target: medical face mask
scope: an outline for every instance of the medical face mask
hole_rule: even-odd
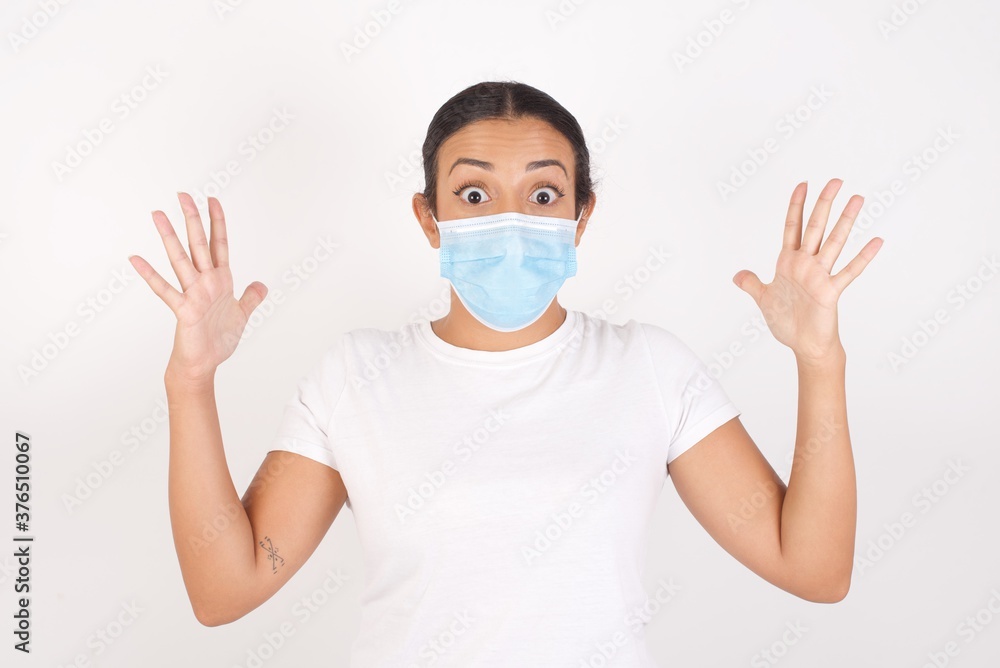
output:
[[[440,233],[440,275],[450,281],[463,305],[479,322],[497,331],[508,332],[519,330],[537,321],[550,305],[566,279],[577,274],[575,236],[579,220],[506,212],[490,215],[436,222]]]

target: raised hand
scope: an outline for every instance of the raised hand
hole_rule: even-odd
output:
[[[152,212],[153,221],[162,239],[171,265],[184,293],[178,291],[157,273],[147,261],[137,255],[129,257],[130,263],[158,297],[170,308],[177,318],[174,345],[168,365],[168,372],[188,381],[201,381],[211,378],[220,364],[231,356],[238,344],[249,317],[269,292],[263,283],[255,281],[248,285],[239,301],[234,297],[224,214],[217,198],[208,198],[211,244],[207,240],[199,212],[191,196],[178,192],[178,198],[185,217],[187,234],[191,253],[189,257],[166,215],[160,210]]]
[[[841,293],[864,269],[882,246],[883,239],[876,237],[870,240],[848,264],[834,276],[831,272],[863,203],[863,198],[857,194],[851,197],[827,239],[821,244],[833,201],[843,183],[840,179],[831,179],[821,193],[802,236],[802,219],[807,187],[805,182],[798,184],[793,191],[785,223],[782,248],[778,256],[774,280],[765,286],[752,271],[743,269],[734,275],[733,282],[752,297],[762,312],[769,329],[778,341],[791,348],[800,362],[819,363],[843,354],[837,323],[837,302]]]

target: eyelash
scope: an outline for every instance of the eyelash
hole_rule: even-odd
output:
[[[456,188],[452,193],[461,198],[460,195],[463,190],[469,187],[476,187],[485,190],[485,185],[479,181],[470,180],[465,182]],[[545,187],[555,190],[558,194],[558,198],[565,196],[565,192],[554,184],[546,182],[536,184],[532,189],[532,192]],[[540,206],[552,206],[556,200],[554,200],[548,204]],[[472,206],[479,206],[466,202],[463,200],[463,204],[468,204]]]

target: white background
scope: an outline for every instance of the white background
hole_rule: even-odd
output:
[[[284,295],[217,374],[217,395],[228,462],[241,495],[263,458],[293,387],[338,333],[361,326],[397,328],[448,293],[436,260],[410,209],[410,196],[424,187],[419,148],[432,115],[446,99],[477,80],[514,79],[543,89],[571,111],[585,130],[600,183],[597,207],[579,248],[579,273],[560,291],[561,304],[593,314],[610,298],[617,324],[634,318],[669,328],[714,366],[754,440],[786,481],[795,430],[797,388],[793,354],[767,333],[751,336],[756,305],[730,281],[744,267],[771,281],[791,189],[808,178],[807,214],[829,178],[844,179],[829,226],[854,192],[867,197],[858,228],[834,268],[838,272],[873,235],[886,240],[876,259],[840,298],[840,331],[848,356],[848,402],[860,497],[856,564],[851,593],[837,605],[810,604],[766,583],[724,552],[692,518],[668,482],[653,522],[646,585],[672,579],[680,591],[647,625],[651,649],[662,666],[764,666],[769,648],[781,666],[920,666],[955,641],[951,666],[987,666],[1000,655],[1000,541],[997,534],[997,298],[1000,281],[988,267],[1000,245],[997,205],[999,5],[989,2],[596,2],[411,2],[319,3],[173,3],[51,2],[7,0],[1,14],[0,278],[9,307],[3,320],[1,506],[0,595],[3,665],[69,666],[82,654],[95,666],[242,666],[285,621],[295,629],[264,666],[343,666],[357,628],[364,569],[351,513],[345,508],[310,560],[275,597],[237,622],[212,629],[197,624],[187,600],[173,545],[167,503],[168,436],[162,375],[172,345],[174,316],[129,266],[127,255],[137,253],[178,286],[148,212],[161,208],[185,237],[175,191],[200,192],[230,160],[241,168],[218,192],[226,211],[237,297],[253,279]],[[11,650],[14,596],[12,485],[15,429],[32,436],[32,655]],[[644,265],[652,247],[668,250],[672,260],[628,296],[614,286]],[[298,285],[288,279],[328,235],[339,250]],[[115,632],[123,604],[142,609],[109,645],[96,640],[98,631]],[[349,577],[329,598],[321,593],[329,570]],[[281,131],[266,135],[275,108],[294,116]],[[350,58],[342,51],[367,27],[375,35]],[[261,132],[270,142],[250,158],[242,143]],[[778,148],[760,165],[746,162],[771,138]],[[73,149],[87,154],[68,173],[57,168]],[[733,193],[719,193],[737,170],[749,174]],[[324,601],[308,619],[299,613],[303,597]],[[113,130],[87,149],[103,119]],[[960,477],[944,474],[957,461],[966,469]],[[906,512],[915,520],[892,532]],[[392,18],[381,28],[372,12]]]

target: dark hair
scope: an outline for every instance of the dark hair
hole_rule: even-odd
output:
[[[453,96],[440,107],[430,122],[422,148],[425,182],[424,196],[436,217],[436,181],[440,146],[451,136],[467,125],[477,121],[494,119],[511,120],[532,117],[545,121],[566,137],[573,148],[575,160],[575,218],[593,197],[595,184],[590,171],[590,156],[581,127],[573,115],[545,92],[524,83],[513,81],[485,81],[470,86]]]

